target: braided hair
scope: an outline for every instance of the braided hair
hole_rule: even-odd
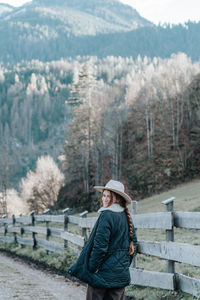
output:
[[[116,199],[120,206],[123,207],[126,214],[129,228],[129,239],[130,243],[129,248],[129,253],[130,255],[134,253],[133,236],[133,228],[132,226],[133,224],[131,216],[126,202],[124,198],[120,195],[115,193]]]

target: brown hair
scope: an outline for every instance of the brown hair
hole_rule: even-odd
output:
[[[117,202],[121,207],[123,207],[126,214],[129,228],[129,242],[130,240],[129,253],[130,255],[134,253],[133,236],[133,232],[132,225],[133,225],[131,216],[129,210],[127,206],[126,200],[120,195],[112,191],[110,191],[111,195],[111,205],[113,202],[113,194],[115,194]],[[102,191],[100,199],[100,203],[101,207],[103,206],[102,197],[103,193]]]

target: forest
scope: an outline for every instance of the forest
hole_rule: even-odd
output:
[[[93,34],[82,35],[66,33],[65,25],[61,24],[58,18],[55,31],[55,22],[50,15],[47,20],[48,11],[44,12],[44,16],[37,15],[36,12],[31,12],[31,17],[26,15],[21,19],[10,22],[0,22],[0,37],[1,41],[0,48],[0,61],[7,63],[17,63],[23,61],[39,60],[45,62],[56,60],[63,58],[67,59],[71,56],[74,60],[78,56],[95,56],[102,58],[109,56],[133,57],[135,60],[139,54],[143,58],[146,56],[153,59],[154,57],[169,58],[173,53],[184,52],[194,61],[198,61],[200,57],[200,37],[199,33],[200,27],[200,22],[188,22],[184,24],[173,25],[167,24],[155,26],[146,26],[124,32],[113,32]],[[81,24],[78,25],[81,29]]]
[[[200,98],[199,94],[200,84],[200,62],[193,62],[185,53],[179,53],[163,59],[138,56],[136,59],[110,56],[102,58],[84,56],[49,62],[34,61],[8,65],[0,64],[0,124],[1,156],[0,164],[1,172],[1,183],[24,203],[39,211],[50,206],[55,208],[68,207],[93,210],[97,208],[98,200],[92,186],[96,184],[104,184],[110,177],[123,181],[133,199],[139,200],[146,196],[165,190],[179,183],[199,175],[200,165]],[[41,177],[49,180],[45,187],[51,186],[51,189],[41,188]],[[54,177],[58,179],[53,189],[51,184]],[[40,198],[38,206],[33,201]]]

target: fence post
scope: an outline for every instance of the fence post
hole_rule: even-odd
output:
[[[161,202],[162,204],[166,205],[166,208],[167,212],[171,212],[172,216],[172,229],[170,230],[166,230],[166,241],[169,242],[174,242],[174,221],[173,212],[174,210],[173,205],[175,198],[176,197],[172,197],[168,199]],[[174,261],[168,260],[167,263],[167,272],[170,273],[175,273],[175,265]]]
[[[16,219],[14,213],[12,216],[12,223],[13,227],[15,227]],[[13,232],[14,239],[14,243],[17,243],[17,233],[15,232]]]
[[[29,213],[29,214],[31,217],[31,222],[32,226],[35,226],[35,220],[34,213],[35,211],[34,210]],[[33,232],[32,234],[33,242],[33,251],[36,247],[36,236],[35,238],[36,233]]]
[[[137,214],[137,201],[131,201],[131,215],[133,215]],[[137,257],[133,256],[133,259],[130,267],[132,268],[136,268],[136,258]],[[137,231],[136,228],[135,230]]]
[[[49,221],[46,221],[46,240],[48,241],[50,236]],[[43,214],[49,214],[50,213],[50,209],[45,209],[47,210],[44,210]],[[49,254],[49,250],[46,250],[46,253]]]
[[[64,231],[68,231],[68,224],[69,222],[68,213],[70,209],[68,208],[65,209],[61,211],[64,213]],[[64,248],[67,248],[68,244],[68,241],[66,240],[64,240]]]
[[[24,231],[23,224],[24,223],[20,222],[20,237],[23,238]],[[24,246],[25,245],[21,244],[21,248],[24,248]],[[22,213],[21,214],[20,212],[19,217],[22,217]]]
[[[84,238],[84,243],[86,243],[87,239],[87,228],[82,227],[82,235]],[[81,218],[86,218],[87,216],[88,211],[87,210],[85,211],[80,214],[79,214]]]
[[[6,238],[7,233],[7,229],[8,225],[5,221],[3,224],[4,228],[4,238]],[[7,216],[7,214],[4,214],[2,217],[4,220]],[[5,240],[4,241],[5,243]]]

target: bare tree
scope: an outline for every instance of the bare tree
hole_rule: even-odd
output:
[[[64,176],[59,169],[53,159],[49,156],[42,156],[38,158],[35,171],[29,171],[26,177],[22,179],[20,183],[21,197],[24,202],[27,202],[31,210],[33,209],[39,212],[41,212],[45,209],[50,207],[54,205],[57,199],[58,193],[64,182]]]

